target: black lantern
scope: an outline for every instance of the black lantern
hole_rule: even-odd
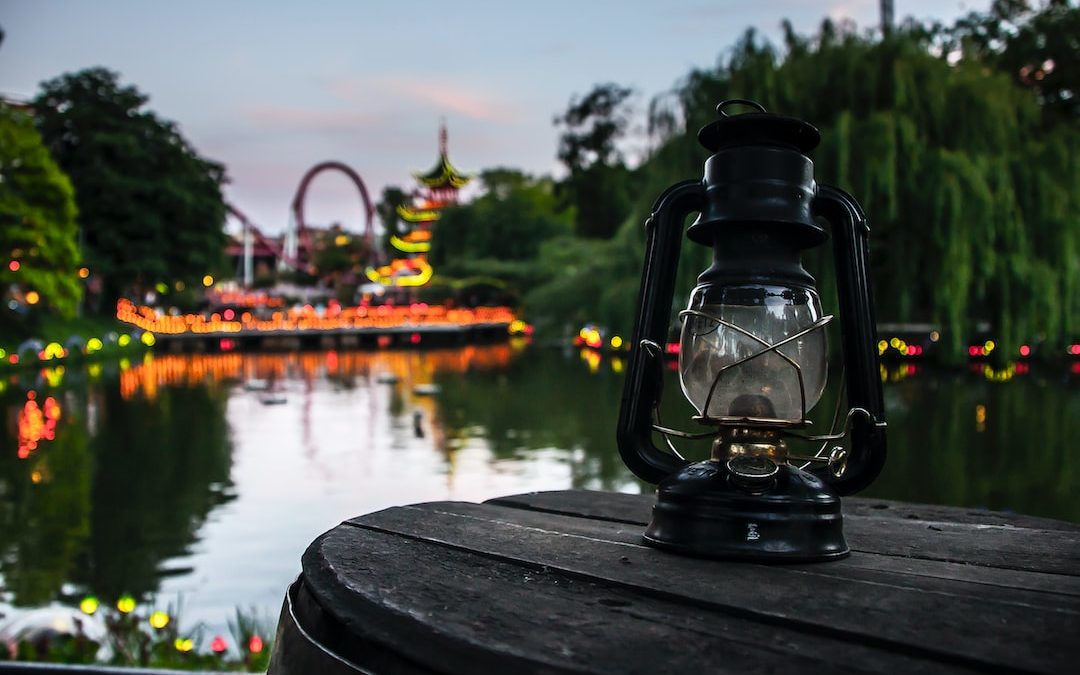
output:
[[[617,443],[624,462],[638,477],[658,485],[658,499],[644,539],[651,545],[687,554],[767,560],[824,560],[847,555],[838,495],[852,494],[872,482],[885,463],[885,424],[868,265],[868,226],[861,208],[848,193],[815,182],[809,152],[820,142],[819,130],[802,120],[771,114],[754,102],[734,99],[718,105],[719,119],[700,130],[699,141],[714,154],[705,162],[704,179],[678,183],[660,196],[647,223],[647,246],[633,346],[620,412]],[[713,264],[700,275],[682,317],[679,365],[682,390],[698,413],[693,419],[710,430],[693,434],[661,426],[658,412],[664,357],[684,222],[695,211],[700,215],[685,233],[691,241],[714,248]],[[802,267],[801,251],[824,243],[833,235],[846,391],[846,415],[840,405],[844,392],[839,392],[831,430],[811,434],[808,413],[822,395],[827,377],[826,323],[812,276]],[[711,459],[690,464],[675,450],[670,437],[713,438]],[[800,455],[789,449],[796,441],[821,445]],[[729,116],[724,109],[739,104],[758,111]],[[656,433],[663,436],[670,453],[655,446]],[[848,450],[836,443],[847,436]]]

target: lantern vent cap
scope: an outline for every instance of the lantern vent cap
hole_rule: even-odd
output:
[[[707,149],[714,153],[726,147],[755,144],[772,145],[794,148],[804,155],[814,149],[820,143],[820,133],[816,127],[800,119],[767,112],[765,108],[756,102],[744,99],[729,99],[720,103],[716,109],[721,118],[702,128],[698,134],[698,140]],[[727,109],[737,105],[752,107],[758,111],[732,115]]]

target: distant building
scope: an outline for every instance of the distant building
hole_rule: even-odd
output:
[[[411,205],[398,207],[397,213],[407,225],[408,231],[400,236],[391,236],[390,243],[399,255],[388,264],[375,268],[368,268],[366,274],[370,281],[388,286],[403,287],[423,286],[429,282],[434,272],[427,259],[431,246],[433,223],[439,219],[441,210],[448,206],[457,203],[459,190],[470,182],[471,177],[459,172],[449,160],[447,148],[447,130],[444,122],[439,131],[439,156],[434,167],[426,173],[413,173],[419,187]]]

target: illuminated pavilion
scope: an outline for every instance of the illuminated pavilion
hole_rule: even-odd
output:
[[[366,275],[373,282],[396,287],[416,287],[428,284],[433,274],[433,270],[426,257],[431,248],[432,224],[439,219],[441,210],[446,207],[457,203],[459,190],[470,182],[471,177],[459,172],[449,160],[447,149],[447,130],[444,122],[440,127],[439,138],[439,156],[433,168],[425,173],[413,173],[418,185],[412,205],[398,206],[397,213],[406,224],[407,231],[401,236],[392,236],[389,241],[396,254],[389,264],[376,268],[367,268]]]

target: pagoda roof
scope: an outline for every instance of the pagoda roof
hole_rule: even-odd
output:
[[[449,162],[447,149],[448,145],[448,136],[445,121],[440,124],[439,137],[439,157],[434,167],[426,173],[413,173],[414,177],[423,185],[429,188],[460,188],[466,185],[472,177],[460,172]]]
[[[444,188],[448,187],[461,188],[470,182],[472,177],[458,171],[450,162],[446,154],[442,153],[433,168],[425,173],[413,173],[414,177],[423,185],[430,188]]]

